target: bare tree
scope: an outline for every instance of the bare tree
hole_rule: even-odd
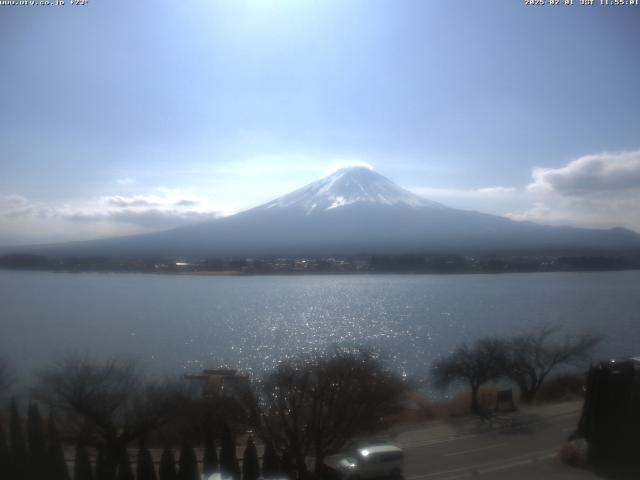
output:
[[[384,425],[384,418],[399,412],[406,386],[399,377],[385,370],[380,361],[372,352],[360,350],[337,350],[330,354],[292,360],[283,363],[266,377],[255,389],[254,410],[257,427],[266,443],[292,456],[294,467],[300,477],[307,475],[305,457],[312,454],[315,458],[315,471],[322,469],[326,456],[347,447],[357,435],[377,430]]]
[[[130,442],[161,426],[171,418],[182,398],[182,391],[178,386],[167,383],[159,384],[146,381],[135,363],[111,361],[98,363],[76,356],[67,356],[50,369],[40,374],[36,394],[52,408],[64,414],[70,430],[75,438],[101,448],[104,453],[104,465],[108,480],[114,479],[117,463]]]
[[[443,388],[460,381],[468,383],[471,390],[471,413],[480,413],[480,407],[478,399],[479,388],[486,382],[497,379],[504,376],[507,362],[507,343],[499,338],[484,338],[478,340],[471,346],[464,344],[460,346],[448,356],[436,362],[432,368],[432,372],[437,387]]]
[[[573,338],[567,337],[561,340],[556,339],[560,329],[552,326],[542,326],[529,332],[515,337],[509,341],[509,354],[507,370],[508,375],[519,387],[522,401],[527,402],[533,401],[547,376],[558,366],[584,360],[595,348],[602,341],[603,337],[586,333]]]

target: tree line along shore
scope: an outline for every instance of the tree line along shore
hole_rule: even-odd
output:
[[[34,270],[68,272],[133,272],[156,273],[188,273],[202,275],[236,275],[370,273],[513,273],[575,271],[611,271],[640,269],[640,254],[635,253],[613,255],[589,253],[568,255],[477,255],[473,256],[451,255],[393,255],[329,256],[196,258],[151,257],[147,258],[81,257],[77,256],[55,257],[17,253],[0,257],[0,268],[14,270]]]

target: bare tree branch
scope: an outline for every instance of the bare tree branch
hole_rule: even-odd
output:
[[[505,375],[505,369],[507,362],[507,344],[503,339],[489,337],[477,340],[471,347],[464,343],[448,356],[436,362],[431,370],[437,387],[444,388],[456,382],[461,381],[468,383],[471,389],[471,411],[477,414],[480,410],[478,395],[480,386],[489,381],[497,379]]]
[[[95,362],[78,356],[69,355],[57,362],[54,367],[41,373],[35,392],[36,396],[64,415],[69,427],[79,439],[87,441],[87,437],[104,450],[109,476],[114,475],[116,465],[128,443],[163,425],[174,415],[183,399],[182,389],[177,385],[169,383],[160,384],[146,381],[140,370],[134,362],[118,361]]]
[[[295,461],[298,472],[303,475],[306,471],[304,460],[307,455],[313,455],[316,460],[316,470],[321,469],[325,457],[346,447],[358,435],[375,430],[383,426],[385,417],[395,414],[402,408],[401,403],[406,387],[399,377],[385,370],[377,357],[369,351],[357,350],[336,350],[330,354],[293,360],[282,364],[255,387],[254,401],[258,428],[265,441],[282,451],[289,450]]]
[[[507,368],[508,375],[520,388],[522,400],[526,402],[533,401],[548,375],[560,365],[574,364],[586,359],[589,355],[599,344],[603,340],[602,336],[585,333],[573,338],[567,336],[561,340],[556,340],[561,328],[555,326],[543,325],[531,331],[513,338],[509,342],[509,360]]]

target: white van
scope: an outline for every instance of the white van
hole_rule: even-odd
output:
[[[369,445],[358,448],[349,454],[342,456],[335,465],[336,469],[342,479],[349,480],[360,480],[376,478],[385,478],[401,479],[403,474],[403,451],[398,447],[393,445],[383,444]]]

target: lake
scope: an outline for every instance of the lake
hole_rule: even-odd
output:
[[[385,353],[392,367],[415,379],[426,378],[432,360],[460,343],[485,335],[518,333],[538,324],[559,324],[569,336],[586,330],[607,335],[598,353],[599,358],[640,355],[640,272],[506,274],[502,275],[327,275],[224,277],[175,275],[24,272],[0,271],[0,355],[7,356],[23,380],[68,351],[104,358],[119,357],[136,358],[152,373],[196,372],[205,367],[234,366],[256,371],[272,368],[283,357],[320,350],[335,345],[369,345]]]

